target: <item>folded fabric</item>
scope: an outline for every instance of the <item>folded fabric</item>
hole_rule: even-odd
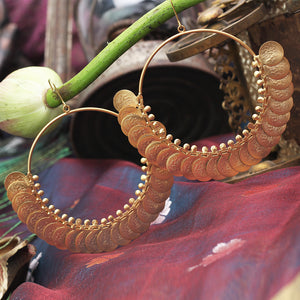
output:
[[[291,167],[270,172],[233,184],[214,181],[206,182],[187,181],[183,178],[177,178],[164,210],[147,232],[131,243],[108,253],[90,254],[76,254],[57,249],[38,239],[34,242],[36,246],[39,264],[34,274],[35,282],[26,282],[19,286],[10,299],[190,299],[270,299],[295,278],[300,271],[300,235],[299,231],[300,213],[300,167]],[[122,207],[133,196],[139,182],[142,172],[138,166],[128,162],[117,160],[88,160],[68,158],[60,161],[40,175],[42,187],[45,191],[45,195],[58,208],[75,217],[92,219],[106,217]]]

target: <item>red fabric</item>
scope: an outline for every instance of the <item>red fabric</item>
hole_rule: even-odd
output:
[[[73,254],[67,251],[58,250],[40,240],[36,241],[37,253],[43,253],[35,277],[36,283],[27,282],[18,287],[10,299],[186,299],[269,299],[300,272],[300,234],[298,229],[300,220],[300,197],[299,193],[300,167],[292,167],[262,174],[235,184],[228,184],[220,182],[189,182],[179,177],[173,187],[168,205],[170,210],[160,217],[161,224],[151,225],[150,230],[135,241],[110,253],[94,254]],[[61,208],[74,207],[72,215],[76,217],[100,219],[122,207],[133,194],[137,186],[141,172],[139,168],[131,163],[115,160],[104,160],[100,161],[72,159],[63,159],[41,176],[42,187],[56,207]]]

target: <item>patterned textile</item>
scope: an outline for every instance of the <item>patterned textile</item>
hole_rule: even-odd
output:
[[[10,299],[192,299],[270,299],[300,273],[300,235],[299,231],[300,213],[300,167],[292,167],[262,174],[234,184],[213,181],[200,183],[177,178],[166,206],[160,217],[151,225],[150,230],[128,245],[109,253],[91,254],[73,254],[67,251],[58,250],[40,240],[36,240],[37,253],[40,258],[38,268],[34,273],[35,283],[27,282],[19,286]],[[71,206],[73,216],[84,218],[102,218],[122,207],[135,192],[141,173],[140,168],[131,163],[117,160],[84,160],[69,158],[61,160],[48,170],[40,174],[42,186],[47,196],[55,206],[68,213]]]

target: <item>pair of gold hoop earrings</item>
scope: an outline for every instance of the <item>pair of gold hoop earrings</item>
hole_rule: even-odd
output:
[[[13,208],[17,213],[20,220],[26,224],[29,230],[48,243],[60,249],[67,249],[73,252],[94,253],[113,250],[119,246],[125,245],[146,231],[164,207],[165,201],[169,197],[173,182],[173,176],[185,176],[187,179],[205,181],[212,179],[219,180],[247,170],[266,156],[279,141],[289,119],[291,109],[293,105],[293,85],[289,62],[284,56],[283,48],[276,42],[271,41],[261,45],[258,56],[243,42],[234,36],[225,32],[208,29],[198,29],[186,31],[179,22],[179,33],[169,38],[156,48],[146,62],[141,74],[139,85],[139,92],[137,96],[129,90],[120,90],[114,97],[113,102],[118,113],[95,107],[87,107],[70,110],[70,107],[63,102],[63,113],[47,124],[36,137],[29,152],[27,175],[19,172],[14,172],[8,175],[5,181],[5,187]],[[151,108],[144,105],[142,93],[143,79],[147,68],[155,54],[165,45],[171,41],[183,35],[204,32],[221,34],[236,41],[253,55],[253,67],[258,69],[253,73],[258,79],[260,97],[256,101],[262,105],[256,107],[257,113],[252,116],[255,123],[248,123],[248,130],[243,130],[243,136],[237,135],[236,141],[230,140],[226,144],[222,143],[219,147],[213,146],[209,150],[206,146],[199,151],[195,145],[191,146],[187,144],[180,146],[181,141],[168,134],[163,124],[155,120],[155,116],[149,113]],[[31,174],[31,160],[35,146],[41,136],[53,123],[67,115],[83,111],[95,111],[108,113],[117,117],[123,133],[127,135],[130,143],[143,157],[140,161],[145,165],[141,168],[145,174],[141,176],[142,183],[138,183],[138,188],[135,192],[136,197],[130,199],[123,209],[116,212],[115,216],[111,215],[98,221],[76,219],[63,214],[52,205],[48,205],[49,200],[43,197],[44,193],[37,181],[39,176]]]

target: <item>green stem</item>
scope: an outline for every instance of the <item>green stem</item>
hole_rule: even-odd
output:
[[[158,27],[170,18],[174,16],[174,12],[171,5],[170,0],[166,0],[143,16],[111,42],[83,69],[71,79],[58,88],[59,93],[65,101],[67,101],[75,96],[85,89],[89,85],[100,75],[119,57],[132,46],[152,30]],[[205,0],[172,0],[174,6],[177,13],[178,13]],[[56,93],[49,89],[46,95],[46,100],[49,107],[55,107],[60,106],[61,102]]]

